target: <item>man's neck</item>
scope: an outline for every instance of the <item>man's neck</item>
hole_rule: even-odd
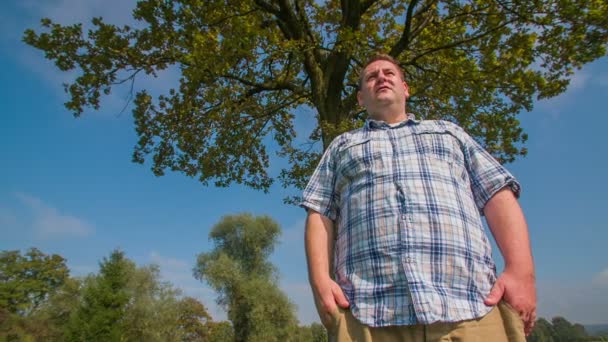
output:
[[[379,113],[370,113],[370,118],[375,120],[382,121],[387,122],[385,123],[391,124],[398,123],[404,121],[408,118],[408,116],[405,110],[405,109],[396,112],[392,112],[384,110],[383,112]]]

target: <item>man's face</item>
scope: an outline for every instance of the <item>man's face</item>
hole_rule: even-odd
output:
[[[379,60],[370,64],[364,69],[361,82],[361,88],[357,94],[359,105],[364,106],[369,112],[376,112],[384,106],[394,104],[402,105],[405,109],[405,102],[409,94],[409,90],[398,69],[393,63],[383,60]]]

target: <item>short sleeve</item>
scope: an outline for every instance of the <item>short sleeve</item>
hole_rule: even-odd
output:
[[[520,196],[521,186],[514,176],[477,142],[459,127],[461,137],[464,147],[465,161],[467,170],[470,178],[472,191],[476,205],[482,214],[484,208],[487,203],[497,192],[505,187],[509,187],[517,198]]]
[[[337,194],[335,190],[336,178],[337,174],[336,169],[335,146],[337,141],[333,141],[324,153],[318,165],[310,179],[303,193],[303,199],[299,206],[304,208],[313,210],[335,221],[338,215],[337,202]]]

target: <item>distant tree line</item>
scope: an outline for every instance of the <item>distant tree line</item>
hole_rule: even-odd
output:
[[[560,316],[558,316],[553,318],[550,322],[543,318],[539,318],[536,323],[535,327],[531,334],[527,339],[528,342],[568,342],[597,341],[608,342],[608,331],[594,336],[588,334],[583,325],[576,323],[573,324],[566,319]]]
[[[158,265],[138,266],[124,255],[123,251],[115,250],[100,262],[98,272],[84,277],[71,277],[64,257],[54,254],[50,256],[33,247],[23,254],[19,251],[0,251],[0,341],[149,341],[270,342],[274,341],[315,342],[327,341],[327,334],[323,326],[317,323],[307,326],[299,326],[293,303],[279,288],[276,268],[269,260],[281,231],[279,225],[269,217],[241,214],[225,217],[211,229],[210,238],[214,244],[213,250],[199,254],[194,273],[195,278],[206,282],[218,293],[217,303],[227,311],[228,321],[213,321],[204,304],[195,298],[185,296],[169,282],[161,280]],[[528,341],[541,342],[582,341],[608,341],[606,338],[588,336],[582,325],[569,323],[565,318],[557,317],[550,322],[541,317]]]
[[[212,251],[201,254],[194,272],[196,277],[209,283],[218,292],[218,303],[227,311],[229,321],[213,321],[204,304],[195,298],[185,296],[169,282],[161,280],[158,265],[138,266],[119,250],[114,251],[100,262],[98,272],[84,277],[71,277],[64,257],[54,254],[50,256],[33,247],[24,253],[18,251],[0,251],[0,341],[206,341],[215,342],[238,341],[279,341],[316,342],[327,341],[327,334],[322,325],[315,323],[309,326],[300,326],[295,316],[295,307],[278,287],[278,276],[275,268],[268,260],[280,233],[279,225],[268,217],[256,217],[244,214],[226,217],[212,229],[210,236],[216,245]]]
[[[46,255],[34,247],[24,254],[17,251],[3,251],[0,255],[0,341],[227,341],[234,332],[229,322],[213,322],[204,305],[194,298],[184,296],[170,284],[160,280],[158,265],[138,267],[120,251],[114,251],[100,262],[99,273],[80,278],[70,277],[64,258],[58,255]]]

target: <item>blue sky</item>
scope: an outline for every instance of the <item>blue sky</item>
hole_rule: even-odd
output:
[[[298,314],[302,324],[317,320],[307,280],[302,240],[304,213],[301,209],[282,204],[283,196],[293,194],[275,185],[268,194],[237,186],[226,188],[205,187],[193,179],[174,173],[158,178],[145,166],[131,163],[131,153],[137,139],[129,110],[120,113],[126,98],[126,91],[117,91],[103,101],[101,112],[88,111],[79,119],[74,119],[62,105],[67,99],[60,85],[71,76],[61,73],[37,51],[20,42],[24,28],[37,28],[40,17],[48,17],[65,24],[87,21],[93,16],[102,16],[112,23],[128,23],[133,3],[116,0],[21,0],[0,3],[0,210],[0,250],[24,249],[34,246],[47,253],[58,253],[66,258],[73,275],[81,275],[97,271],[98,261],[118,247],[139,264],[156,263],[160,265],[163,276],[190,295],[200,298],[218,320],[226,316],[214,303],[214,293],[190,275],[197,254],[209,250],[208,231],[222,216],[242,212],[270,215],[281,224],[284,234],[272,258],[281,273],[281,286],[298,306]],[[608,119],[605,103],[608,93],[608,58],[603,58],[576,72],[567,92],[555,98],[537,102],[533,112],[521,114],[522,125],[529,134],[528,155],[507,166],[523,185],[521,204],[528,220],[537,270],[540,316],[549,318],[561,314],[571,321],[588,324],[608,322],[608,225],[605,219],[608,165],[605,135]],[[137,85],[159,92],[176,80],[176,73],[171,71],[154,80]],[[312,112],[302,112],[297,126],[305,129],[313,119]]]

